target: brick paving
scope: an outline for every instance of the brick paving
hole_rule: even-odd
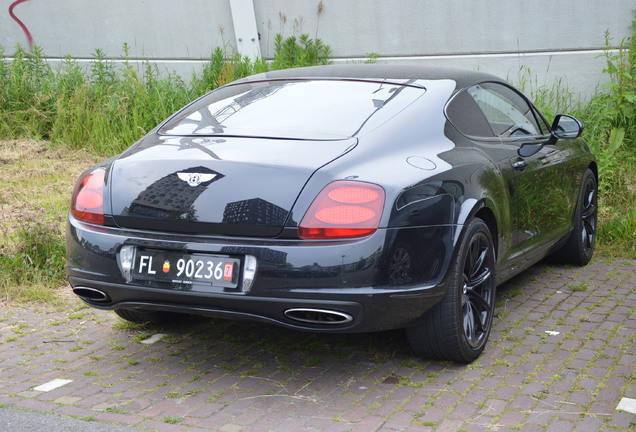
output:
[[[356,335],[327,335],[302,333],[257,324],[193,318],[172,328],[127,325],[112,313],[86,308],[78,300],[70,300],[66,311],[40,307],[3,305],[0,317],[0,407],[50,413],[85,420],[168,432],[310,431],[527,431],[635,431],[636,414],[616,409],[621,401],[636,400],[636,261],[597,259],[584,268],[536,266],[499,289],[496,317],[490,341],[482,357],[468,365],[418,359],[411,354],[401,331]],[[58,378],[72,382],[47,392],[33,390]],[[159,333],[166,334],[153,344],[140,343]]]

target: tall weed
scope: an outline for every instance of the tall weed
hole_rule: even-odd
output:
[[[71,58],[66,58],[55,71],[46,61],[41,48],[36,46],[29,53],[18,45],[10,62],[0,45],[0,78],[4,84],[0,87],[0,137],[6,139],[26,138],[51,140],[73,149],[84,148],[103,155],[111,155],[121,152],[170,115],[190,101],[207,92],[237,79],[257,73],[268,71],[270,67],[264,59],[251,60],[238,54],[228,55],[220,48],[215,49],[200,73],[194,74],[188,84],[176,74],[160,71],[157,65],[146,62],[139,67],[130,60],[128,44],[124,44],[122,62],[115,62],[101,50],[97,49],[88,68],[84,68]],[[280,45],[289,51],[277,53],[272,68],[327,64],[330,48],[319,40],[303,35],[298,39],[291,37],[284,40],[279,34]]]
[[[611,44],[612,40],[608,32],[605,36],[606,46],[603,56],[607,62],[603,73],[609,74],[610,82],[605,86],[607,91],[599,93],[583,108],[580,116],[586,125],[588,139],[599,163],[601,201],[601,243],[610,244],[613,250],[636,257],[636,19],[632,24],[632,36],[621,41],[617,50],[612,49]]]
[[[518,80],[522,89],[528,93],[549,119],[561,112],[574,114],[582,120],[585,126],[584,135],[597,159],[600,179],[599,188],[601,197],[599,235],[599,246],[607,253],[632,256],[636,258],[636,21],[634,21],[631,36],[621,41],[617,49],[613,45],[609,32],[605,34],[606,47],[602,56],[607,64],[603,70],[609,77],[609,83],[598,90],[588,103],[582,104],[558,81],[549,85],[536,82],[537,78],[525,67],[520,68]]]
[[[4,242],[0,247],[0,272],[3,276],[0,284],[0,288],[6,288],[10,285],[22,286],[33,283],[57,286],[62,285],[65,277],[63,270],[65,261],[65,246],[63,233],[59,228],[59,222],[58,217],[50,217],[44,208],[36,210],[27,210],[22,213],[18,221],[11,227],[2,227]]]
[[[560,78],[550,83],[546,82],[539,82],[538,74],[533,73],[529,67],[523,65],[519,68],[518,75],[515,80],[519,89],[530,96],[530,98],[541,112],[545,115],[549,122],[558,114],[575,112],[580,109],[581,105],[579,97],[570,91],[566,84]]]
[[[609,49],[612,39],[608,32],[605,33],[606,48],[603,55],[606,59],[606,67],[603,71],[610,76],[610,81],[607,85],[612,102],[608,110],[613,118],[614,127],[628,127],[630,130],[636,128],[634,121],[636,115],[636,39],[633,35],[621,42],[616,53]],[[636,27],[636,20],[632,25]]]
[[[22,137],[47,139],[55,99],[54,94],[55,81],[53,71],[45,59],[41,48],[34,46],[32,52],[27,52],[19,44],[10,62],[4,58],[0,59],[0,75],[3,84],[0,88],[0,136],[11,138],[17,138]]]
[[[313,39],[306,34],[302,34],[298,39],[294,35],[284,39],[280,33],[275,36],[275,53],[272,65],[273,69],[281,69],[317,65],[325,65],[330,63],[331,50],[329,46],[324,44],[319,38]]]
[[[221,48],[216,48],[201,73],[192,77],[191,84],[194,93],[201,95],[221,86],[238,79],[254,74],[268,71],[270,69],[264,59],[258,59],[254,61],[237,53],[227,58],[224,52]]]

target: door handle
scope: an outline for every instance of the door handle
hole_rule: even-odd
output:
[[[517,170],[522,172],[526,169],[528,164],[527,163],[525,160],[517,160],[512,164],[513,168]]]

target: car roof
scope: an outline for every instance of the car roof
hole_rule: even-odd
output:
[[[457,83],[456,89],[464,88],[482,82],[497,82],[506,83],[506,81],[494,75],[482,72],[455,68],[433,67],[414,64],[342,64],[338,65],[315,66],[272,71],[247,77],[245,81],[254,81],[276,79],[328,78],[339,79],[364,79],[389,81],[394,80],[433,80],[450,79]]]

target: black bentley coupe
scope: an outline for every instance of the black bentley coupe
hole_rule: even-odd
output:
[[[414,352],[420,356],[466,362],[476,359],[484,349],[493,323],[496,286],[549,255],[569,264],[585,265],[592,257],[596,238],[598,165],[581,137],[583,125],[570,115],[559,115],[549,123],[525,96],[503,80],[486,73],[405,65],[333,65],[268,72],[227,84],[189,104],[121,154],[89,169],[79,178],[72,197],[67,233],[67,273],[75,294],[92,307],[113,310],[124,319],[137,322],[175,320],[183,313],[253,321],[313,332],[365,332],[404,328]]]

